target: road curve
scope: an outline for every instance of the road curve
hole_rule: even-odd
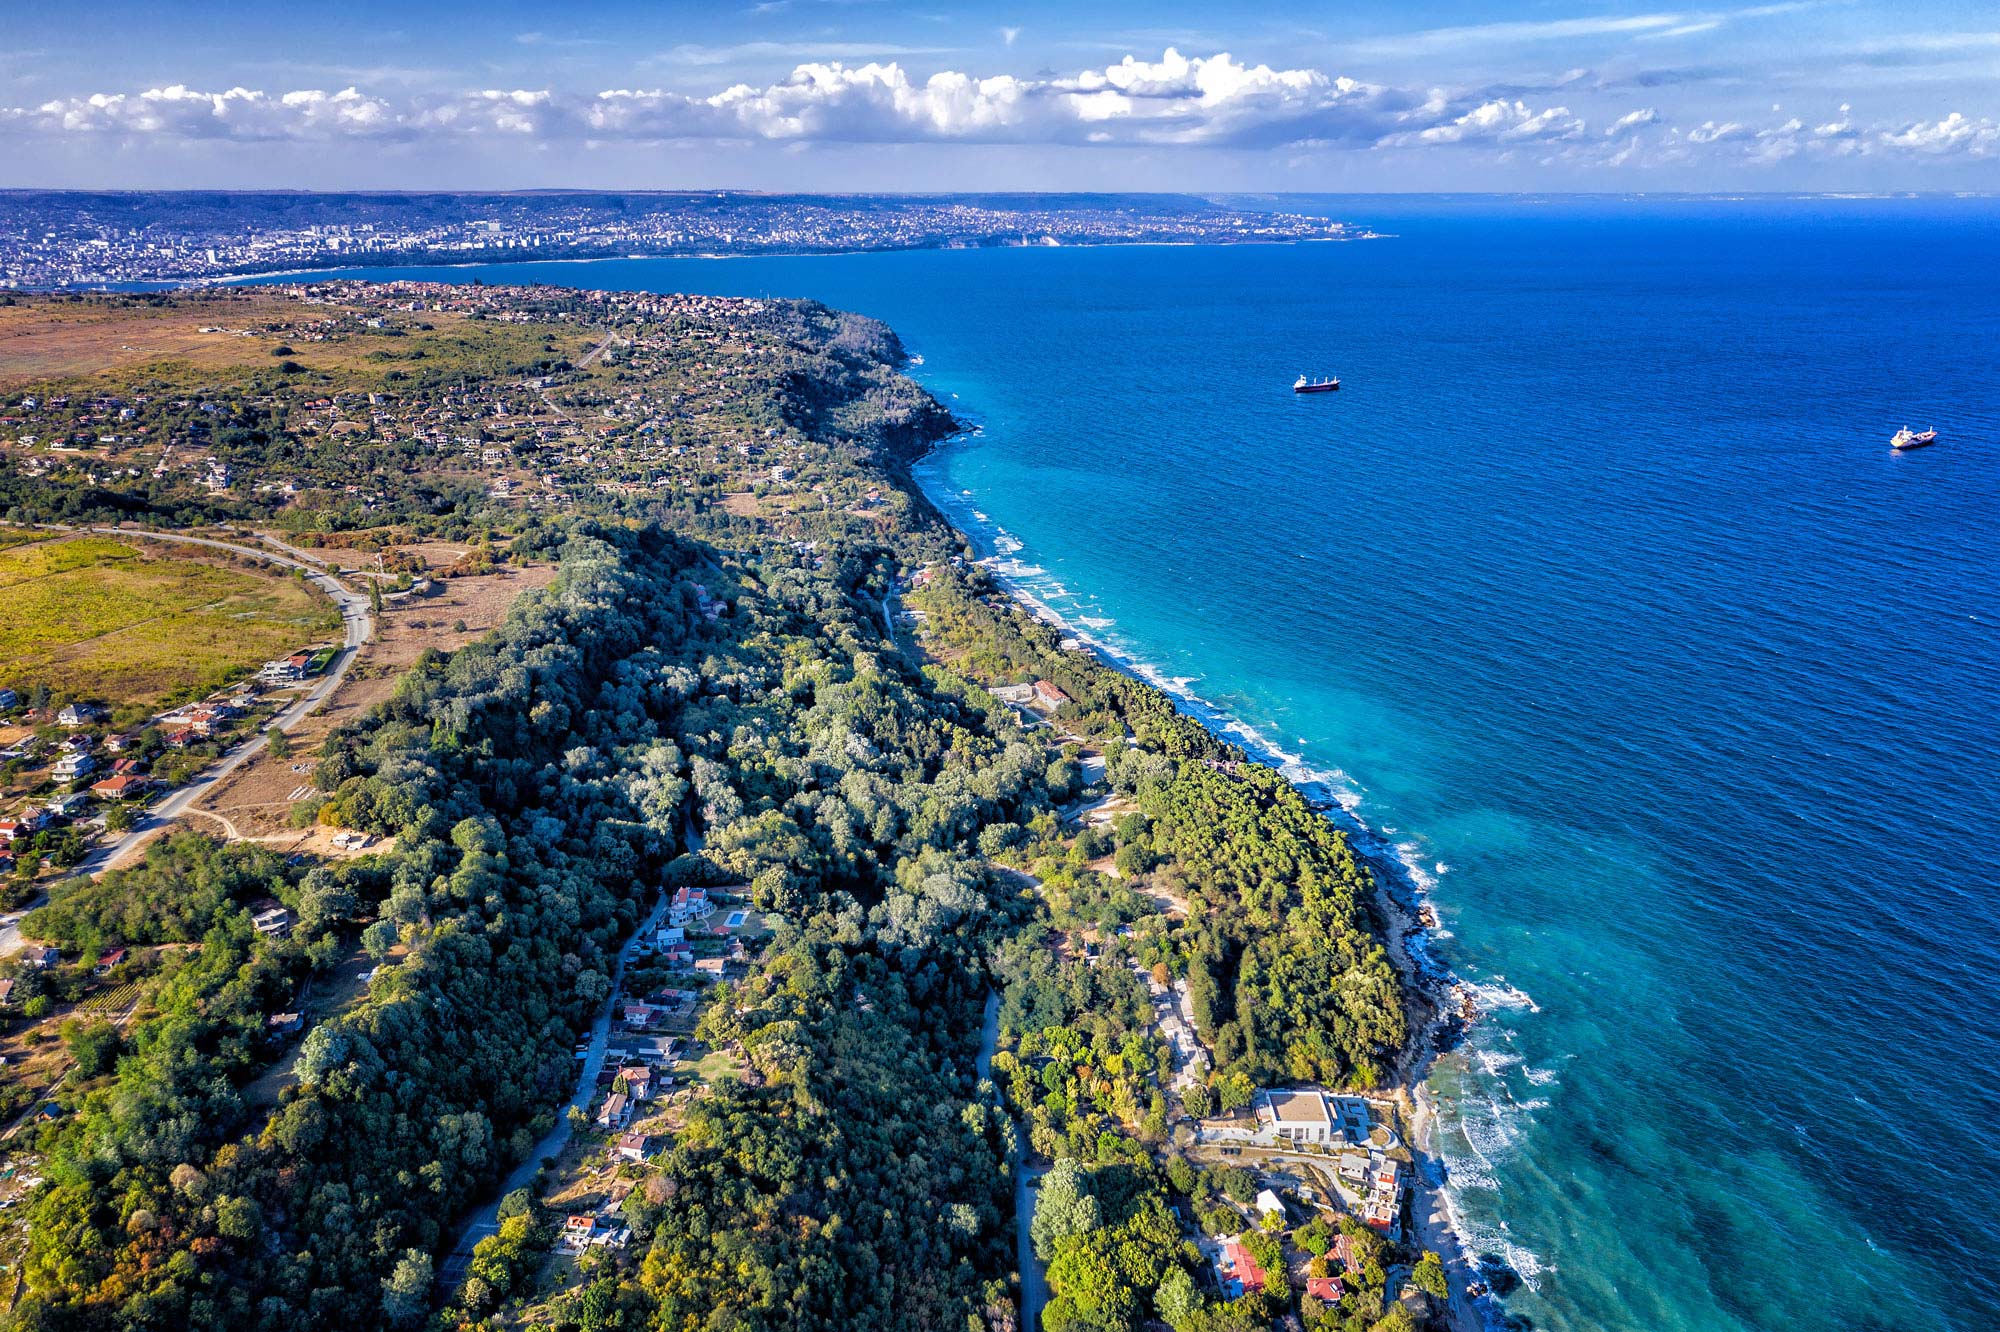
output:
[[[138,854],[150,832],[174,820],[218,782],[265,749],[269,730],[290,731],[325,704],[344,680],[361,649],[374,637],[375,624],[367,598],[347,588],[330,574],[304,561],[263,549],[205,538],[112,527],[76,528],[37,523],[38,528],[63,532],[86,532],[126,539],[156,540],[234,552],[299,571],[335,601],[343,614],[344,644],[327,671],[306,694],[276,714],[262,732],[236,745],[195,779],[149,808],[122,840],[93,850],[76,868],[73,874],[96,876],[124,864]],[[10,956],[24,946],[16,924],[0,927],[0,957]],[[22,909],[22,915],[46,902],[44,892]]]

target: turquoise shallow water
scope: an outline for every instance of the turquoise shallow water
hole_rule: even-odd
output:
[[[1965,1328],[1994,1325],[2000,1210],[2000,1014],[1995,682],[2000,662],[2000,411],[1993,398],[2000,319],[2000,215],[1990,203],[1620,204],[1350,200],[1328,209],[1397,233],[1391,241],[1278,248],[988,251],[819,258],[505,266],[485,279],[813,297],[887,318],[924,359],[916,372],[981,426],[926,467],[925,483],[1035,596],[1145,669],[1231,716],[1303,778],[1326,782],[1402,859],[1444,917],[1440,952],[1483,993],[1490,1016],[1438,1074],[1454,1200],[1473,1243],[1524,1276],[1509,1311],[1556,1329]],[[1940,448],[1894,457],[1886,437],[1904,423],[1944,430]],[[1300,400],[1287,387],[1297,373],[1340,373],[1342,393]]]

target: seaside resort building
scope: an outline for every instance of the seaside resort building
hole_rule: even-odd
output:
[[[1291,1146],[1312,1146],[1331,1148],[1368,1145],[1373,1122],[1367,1101],[1361,1097],[1332,1095],[1316,1089],[1258,1090],[1247,1113],[1201,1121],[1200,1131],[1201,1142],[1236,1143],[1272,1148]]]

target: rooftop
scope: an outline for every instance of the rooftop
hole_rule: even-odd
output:
[[[1334,1122],[1323,1095],[1315,1091],[1271,1091],[1263,1095],[1274,1119],[1277,1123],[1329,1126]]]

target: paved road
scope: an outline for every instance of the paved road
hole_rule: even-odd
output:
[[[265,544],[311,567],[325,569],[335,569],[327,561],[314,556],[267,533],[257,533],[258,539]]]
[[[1015,1191],[1017,1246],[1017,1260],[1021,1278],[1022,1324],[1023,1332],[1040,1332],[1042,1312],[1048,1300],[1048,1289],[1044,1271],[1033,1250],[1031,1232],[1035,1196],[1030,1183],[1044,1174],[1047,1167],[1017,1164]]]
[[[1029,1183],[1045,1173],[1046,1167],[1027,1165],[1025,1126],[1017,1123],[1017,1148],[1011,1163],[1015,1175],[1014,1196],[1016,1216],[1017,1266],[1021,1277],[1022,1321],[1023,1332],[1039,1332],[1041,1313],[1047,1302],[1048,1292],[1045,1275],[1033,1249],[1031,1231],[1035,1197]],[[997,1046],[1000,999],[997,992],[989,992],[985,1007],[981,1044],[976,1060],[977,1075],[982,1079],[991,1079],[991,1058]]]
[[[575,364],[578,369],[588,368],[611,348],[616,338],[615,330],[608,330],[600,341],[586,352]]]
[[[375,627],[367,598],[349,589],[315,566],[263,549],[205,538],[105,527],[82,529],[37,525],[59,531],[86,531],[123,538],[165,541],[239,553],[301,571],[341,607],[345,640],[333,663],[307,693],[279,712],[265,728],[289,731],[324,704],[343,682],[361,648],[372,639]],[[124,864],[138,854],[151,832],[173,821],[219,782],[261,752],[268,741],[261,733],[236,745],[198,778],[168,795],[143,813],[135,827],[118,842],[97,848],[74,870],[76,875],[98,875]],[[0,927],[0,957],[10,956],[24,946],[16,924]],[[22,910],[31,910],[47,901],[41,893]]]
[[[657,928],[669,905],[664,895],[621,948],[616,961],[609,995],[591,1028],[588,1051],[581,1064],[576,1090],[570,1102],[559,1112],[554,1126],[498,1188],[493,1199],[472,1213],[452,1250],[438,1266],[438,1286],[447,1293],[459,1283],[479,1241],[498,1230],[498,1205],[509,1192],[532,1185],[544,1159],[561,1154],[571,1138],[570,1107],[587,1113],[596,1094],[598,1077],[606,1057],[612,1010],[618,999],[626,962],[636,945]]]

